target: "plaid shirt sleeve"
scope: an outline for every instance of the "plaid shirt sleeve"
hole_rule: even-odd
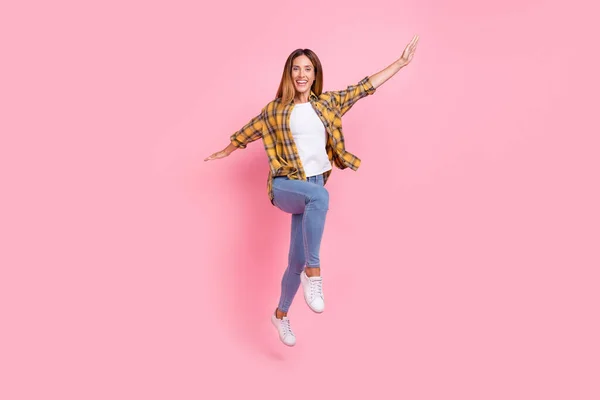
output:
[[[375,89],[371,83],[368,76],[361,80],[358,84],[349,86],[344,90],[330,92],[334,101],[339,108],[342,116],[359,100],[375,92]]]
[[[255,117],[238,131],[230,136],[231,143],[236,147],[242,149],[246,148],[247,144],[254,141],[259,139],[262,137],[263,121],[263,112]]]

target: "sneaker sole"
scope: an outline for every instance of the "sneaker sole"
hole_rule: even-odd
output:
[[[309,303],[307,298],[305,294],[304,297],[306,303],[310,310],[314,312],[315,313],[320,314],[324,312],[324,309],[319,311],[312,308]]]

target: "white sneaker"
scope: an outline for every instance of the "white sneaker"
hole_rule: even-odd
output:
[[[275,315],[271,315],[271,320],[273,324],[278,330],[280,340],[287,346],[294,346],[296,342],[296,338],[291,328],[289,319],[286,316],[281,319],[277,319]]]
[[[306,302],[311,309],[312,310],[317,313],[322,313],[324,310],[324,298],[322,286],[322,277],[307,277],[305,270],[301,274],[301,281]]]

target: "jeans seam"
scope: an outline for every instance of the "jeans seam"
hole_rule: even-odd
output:
[[[288,292],[289,280],[294,272],[291,269],[292,259],[295,258],[291,255],[295,255],[295,242],[297,239],[297,234],[296,230],[292,229],[292,233],[290,245],[290,251],[288,257],[288,265],[284,273],[282,285],[283,286],[282,291],[280,305],[282,307],[281,311],[287,312]],[[294,216],[292,214],[292,227],[293,229],[293,220]]]
[[[287,294],[288,282],[289,276],[291,272],[290,269],[292,258],[292,254],[294,251],[294,242],[296,234],[295,230],[294,232],[293,230],[292,234],[290,246],[290,253],[288,256],[288,265],[284,274],[282,285],[283,286],[282,290],[282,294],[281,298],[282,298],[283,305],[284,307],[287,300]]]
[[[304,214],[303,212],[302,225],[303,243],[304,247],[305,257],[304,264],[306,265],[308,262],[310,258],[309,250],[308,249],[308,244],[306,234],[306,225],[305,221],[306,215],[306,208]]]

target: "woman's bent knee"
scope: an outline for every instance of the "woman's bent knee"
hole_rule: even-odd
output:
[[[311,209],[328,210],[329,208],[329,194],[327,190],[323,187],[318,187],[311,195],[308,200],[307,205],[307,209]]]

